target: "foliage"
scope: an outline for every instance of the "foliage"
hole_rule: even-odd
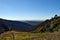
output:
[[[32,31],[30,32],[52,32],[59,31],[60,29],[60,16],[58,16],[56,15],[55,17],[49,20],[47,20],[44,22],[40,24]]]

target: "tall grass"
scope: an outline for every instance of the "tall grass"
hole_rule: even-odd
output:
[[[60,32],[48,33],[49,32],[45,33],[36,33],[24,32],[7,32],[0,35],[0,40],[60,40]]]

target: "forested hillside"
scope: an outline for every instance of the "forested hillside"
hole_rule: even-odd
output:
[[[50,32],[59,31],[60,29],[60,16],[55,15],[54,17],[50,19],[45,21],[37,26],[32,32]]]
[[[13,30],[21,32],[21,31],[24,32],[28,32],[32,30],[33,28],[34,30],[34,26],[31,25],[27,23],[19,21],[16,21],[8,20],[0,18],[0,33],[3,33],[4,32]]]

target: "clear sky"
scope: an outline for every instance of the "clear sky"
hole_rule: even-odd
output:
[[[12,20],[43,20],[48,19],[54,16],[55,14],[60,15],[60,0],[0,0],[0,18],[2,18]]]

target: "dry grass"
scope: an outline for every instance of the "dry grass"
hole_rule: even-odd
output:
[[[36,33],[24,32],[20,32],[10,31],[12,32],[7,32],[0,35],[0,40],[60,40],[60,33],[59,32],[49,33]]]

